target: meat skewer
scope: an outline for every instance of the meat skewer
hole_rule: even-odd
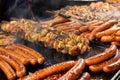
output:
[[[54,48],[55,49],[59,52],[65,53],[69,53],[69,54],[74,56],[78,54],[78,52],[81,52],[82,53],[90,49],[89,46],[89,42],[87,38],[83,37],[81,37],[72,33],[67,33],[63,31],[55,30],[55,29],[51,27],[47,27],[47,28],[39,26],[37,22],[30,20],[21,19],[18,21],[12,21],[9,23],[8,23],[1,25],[2,30],[18,35],[22,38],[29,41],[34,42],[43,42],[46,47]],[[24,34],[19,34],[19,32],[22,33]],[[24,28],[23,26],[24,24]],[[18,25],[20,26],[17,26]]]

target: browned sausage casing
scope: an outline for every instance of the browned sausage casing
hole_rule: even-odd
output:
[[[109,49],[108,47],[108,49],[101,53],[91,57],[87,59],[85,59],[85,63],[88,65],[91,65],[99,63],[105,60],[106,60],[114,55],[115,55],[115,53],[117,49],[116,45],[111,45]]]
[[[102,36],[101,38],[101,42],[110,42],[115,41],[114,38],[114,36]]]
[[[30,63],[30,61],[23,56],[15,52],[11,49],[5,48],[7,52],[8,50],[8,53],[15,57],[24,65],[26,65]]]
[[[0,68],[4,73],[7,77],[8,79],[9,80],[14,80],[16,77],[16,75],[14,71],[10,65],[6,62],[4,60],[0,59]]]
[[[23,50],[16,47],[12,45],[7,45],[14,48],[14,52],[15,52],[23,56],[30,61],[31,64],[34,65],[37,63],[37,59],[34,59],[36,58],[27,52],[23,51]]]
[[[25,66],[14,57],[7,54],[3,52],[0,52],[0,58],[4,60],[10,64],[16,71],[16,73],[18,77],[22,77],[26,74],[26,70]]]
[[[91,75],[87,72],[84,72],[80,78],[77,80],[90,80]]]
[[[116,20],[111,20],[107,22],[96,28],[92,31],[90,37],[89,35],[89,40],[93,40],[95,38],[95,34],[98,32],[102,31],[111,27],[118,22],[114,21]]]
[[[113,63],[108,65],[103,68],[103,71],[108,73],[113,72],[114,72],[120,69],[120,58],[119,60]]]
[[[107,61],[97,64],[89,66],[89,69],[93,72],[97,72],[102,71],[104,66],[111,64],[117,61],[120,57],[120,52],[118,51],[117,50],[115,57],[114,57],[111,59]]]
[[[74,66],[66,73],[61,77],[57,80],[76,80],[82,73],[85,67],[85,64],[84,59],[80,58]]]
[[[15,46],[29,53],[34,56],[37,60],[39,64],[43,64],[45,59],[40,53],[30,48],[20,44],[14,44]]]
[[[50,66],[46,68],[39,70],[34,73],[24,77],[19,80],[41,80],[48,76],[53,74],[56,73],[68,70],[75,65],[76,62],[74,61],[68,61],[60,63],[59,63],[52,66]]]
[[[118,30],[116,29],[110,29],[100,32],[96,33],[96,38],[101,38],[103,36],[108,36],[116,32]]]

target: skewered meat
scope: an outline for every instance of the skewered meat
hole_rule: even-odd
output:
[[[45,46],[56,49],[59,52],[65,53],[69,53],[71,55],[77,55],[79,51],[80,52],[82,53],[88,50],[89,48],[89,42],[87,38],[78,36],[72,33],[67,33],[63,31],[55,30],[54,28],[50,27],[41,27],[40,24],[34,21],[30,20],[21,19],[17,21],[12,21],[8,23],[3,24],[1,27],[1,29],[7,32],[13,33],[17,35],[26,40],[31,41],[38,42],[42,42],[46,45]]]

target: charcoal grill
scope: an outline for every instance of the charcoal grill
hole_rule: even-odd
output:
[[[56,50],[45,47],[42,43],[35,43],[34,41],[34,43],[26,41],[20,38],[17,38],[16,43],[19,43],[25,45],[34,49],[42,54],[45,58],[45,63],[42,65],[38,65],[32,66],[30,65],[26,66],[27,72],[27,74],[31,72],[34,72],[45,67],[58,63],[65,61],[71,60],[75,60],[81,57],[83,58],[87,58],[94,55],[99,53],[103,51],[104,51],[105,48],[110,46],[107,44],[100,43],[99,41],[97,42],[95,41],[91,42],[90,47],[91,47],[90,51],[83,54],[82,55],[80,54],[77,56],[73,56],[75,57],[66,54],[58,53]],[[47,5],[46,3],[43,7],[42,5],[41,8],[36,8],[39,7],[37,3],[37,6],[35,2],[36,1],[38,0],[33,0],[34,1],[32,6],[31,4],[31,8],[35,10],[32,10],[36,19],[39,20],[44,20],[49,18],[47,17],[50,17],[49,20],[51,17],[49,16],[52,16],[53,15],[49,15],[45,13],[45,10],[50,10],[51,11],[56,9],[60,9],[60,8],[65,6],[68,5],[76,5],[74,4],[80,5],[89,4],[92,2],[90,1],[86,1],[88,2],[83,1],[79,1],[69,0],[64,2],[64,1],[60,3],[62,4],[61,5],[59,4],[60,5],[55,4],[51,6],[50,4],[49,3],[48,7],[50,6],[52,7],[48,8],[45,9],[46,4]],[[109,80],[114,76],[116,72],[108,74],[107,74],[103,72],[94,73],[90,72],[88,68],[86,68],[85,71],[88,71],[91,75],[91,80],[93,79],[94,80],[94,79],[97,80]],[[7,79],[3,72],[0,69],[0,80],[7,80]],[[29,17],[30,19],[32,18],[30,17]],[[51,1],[53,0],[48,0]],[[61,3],[65,3],[63,4]]]

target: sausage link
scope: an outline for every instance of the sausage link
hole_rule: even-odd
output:
[[[1,59],[0,60],[0,68],[4,73],[7,77],[8,79],[9,80],[14,80],[16,77],[16,75],[14,71],[10,65],[5,61]]]
[[[115,45],[111,45],[110,48],[109,48],[103,52],[101,53],[91,57],[87,59],[85,59],[85,63],[88,65],[91,65],[96,64],[108,59],[114,55],[115,55],[117,48]]]
[[[116,41],[110,43],[117,46],[120,46],[120,43]]]
[[[84,59],[80,58],[74,66],[66,73],[61,77],[57,80],[76,80],[82,73],[85,67],[85,64]]]
[[[96,38],[101,38],[103,36],[108,36],[116,32],[118,30],[116,29],[110,29],[100,32],[96,33],[95,37],[96,35]]]
[[[91,75],[87,72],[84,72],[80,78],[77,80],[90,80]]]
[[[108,65],[117,61],[120,57],[120,52],[118,51],[117,51],[115,56],[111,59],[107,61],[97,64],[89,66],[89,69],[93,72],[97,72],[102,71],[104,66]]]
[[[8,51],[8,53],[11,53],[9,54],[17,58],[22,64],[26,65],[30,63],[30,60],[29,62],[28,58],[25,57],[17,52],[13,51],[16,49],[14,47],[7,45],[9,46],[6,46],[4,50]]]
[[[68,70],[75,65],[76,62],[74,61],[68,61],[60,63],[59,63],[48,67],[37,71],[34,73],[29,75],[22,78],[19,79],[21,80],[41,80],[48,76],[53,74],[56,73],[57,73]]]
[[[90,24],[92,26],[98,26],[104,23],[103,21],[98,21],[98,22]]]
[[[89,30],[89,26],[83,26],[79,28],[80,33],[81,32],[85,32]]]
[[[118,22],[115,20],[111,20],[107,22],[96,28],[92,31],[90,37],[89,35],[89,40],[93,40],[95,38],[95,34],[98,32],[102,31],[109,28]]]
[[[26,70],[25,66],[14,57],[9,55],[4,52],[0,52],[0,58],[4,60],[10,64],[16,71],[17,76],[20,77],[24,76],[26,74]]]
[[[115,41],[114,38],[114,36],[102,36],[100,40],[102,41],[100,42],[110,42]]]
[[[42,54],[30,48],[23,45],[17,44],[13,44],[17,46],[15,47],[17,47],[29,53],[34,56],[37,60],[39,64],[43,64],[45,60],[45,58],[41,55]]]
[[[13,48],[14,48],[14,52],[23,56],[30,61],[31,64],[34,65],[37,63],[37,59],[33,56],[27,52],[22,50],[22,49],[19,48],[13,45],[7,45],[10,46]]]
[[[116,36],[120,36],[120,30],[118,30],[115,34]]]
[[[120,42],[120,36],[116,36],[114,37],[115,41]]]
[[[98,26],[90,26],[89,29],[89,31],[92,31],[96,28],[100,26]]]
[[[119,60],[111,64],[107,65],[104,67],[103,66],[103,71],[107,73],[114,72],[120,69],[120,58]]]
[[[87,25],[93,24],[97,22],[98,22],[98,20],[95,20],[87,22]]]

